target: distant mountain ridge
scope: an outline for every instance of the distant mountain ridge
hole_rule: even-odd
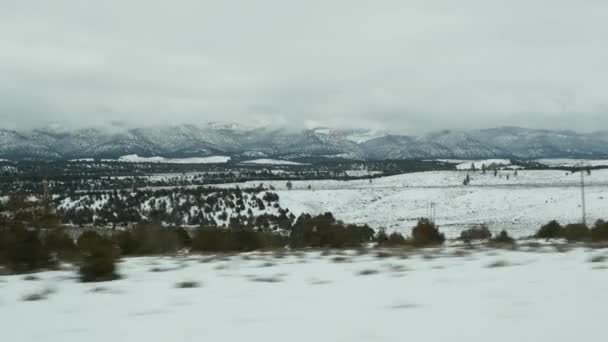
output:
[[[0,159],[23,160],[63,160],[87,158],[114,158],[135,154],[145,157],[159,156],[173,158],[203,157],[215,155],[233,156],[238,158],[261,157],[288,159],[315,158],[335,158],[365,160],[404,159],[433,159],[440,158],[463,159],[500,158],[532,159],[541,158],[608,158],[608,135],[604,132],[584,134],[568,131],[559,131],[506,127],[472,130],[445,130],[418,136],[396,135],[364,129],[345,129],[323,128],[295,130],[259,127],[244,127],[234,124],[213,124],[204,125],[177,125],[113,130],[98,128],[74,129],[41,128],[20,131],[0,129]]]

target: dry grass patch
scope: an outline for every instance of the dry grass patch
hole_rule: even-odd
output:
[[[201,284],[199,282],[195,281],[181,281],[183,282],[179,282],[174,286],[177,288],[182,289],[186,289],[197,288],[201,287]]]
[[[250,279],[250,280],[254,282],[269,283],[278,283],[284,281],[278,276],[271,277],[273,276],[269,277],[254,277]]]
[[[50,288],[45,288],[45,289],[39,292],[37,292],[25,295],[22,299],[24,301],[39,301],[47,299],[50,295],[56,292],[54,289]]]
[[[381,273],[377,270],[371,269],[366,269],[358,272],[357,275],[361,276],[365,276],[378,274]]]
[[[607,257],[604,255],[594,255],[596,256],[592,256],[589,260],[589,262],[594,263],[598,263],[603,262],[607,260]]]
[[[504,260],[498,260],[492,263],[487,265],[486,267],[489,268],[499,268],[506,267],[510,265],[511,264]]]

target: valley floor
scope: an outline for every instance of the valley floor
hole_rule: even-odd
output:
[[[571,248],[542,245],[512,251],[457,247],[422,250],[412,254],[378,255],[376,250],[328,253],[314,252],[284,254],[260,253],[215,257],[201,256],[127,258],[120,265],[121,280],[105,283],[85,284],[78,282],[74,269],[35,274],[27,279],[23,276],[0,276],[0,337],[6,341],[90,342],[125,341],[303,341],[495,341],[601,341],[605,339],[606,294],[608,290],[608,251],[575,247]],[[42,294],[44,298],[36,301],[23,300],[33,294]]]

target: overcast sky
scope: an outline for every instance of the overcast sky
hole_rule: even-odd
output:
[[[56,122],[68,125],[83,126],[118,121],[130,125],[237,121],[252,124],[360,126],[411,132],[440,129],[508,125],[571,129],[586,131],[608,128],[608,0],[393,0],[305,0],[217,0],[130,1],[0,0],[0,127],[20,128]]]

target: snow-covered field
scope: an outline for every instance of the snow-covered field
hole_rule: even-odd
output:
[[[214,260],[202,256],[133,258],[123,261],[118,268],[123,279],[107,283],[87,284],[79,283],[74,269],[35,274],[36,280],[25,280],[23,276],[0,276],[0,335],[3,341],[87,342],[128,341],[164,342],[213,341],[288,341],[297,342],[326,341],[370,342],[435,341],[531,341],[604,341],[606,304],[603,299],[608,291],[608,263],[601,258],[607,256],[607,250],[590,251],[579,247],[561,254],[548,246],[536,251],[458,250],[454,247],[427,251],[422,254],[379,258],[374,253],[358,255],[354,252],[339,256],[312,252],[277,257],[270,254],[252,254],[219,258]],[[23,300],[35,293],[47,297],[37,301]],[[193,282],[194,288],[178,288],[179,282]]]
[[[516,176],[514,171],[501,171],[496,178],[490,171],[484,175],[480,172],[471,173],[464,171],[421,172],[374,179],[371,183],[367,180],[342,181],[336,180],[306,181],[295,181],[293,190],[286,190],[285,182],[275,181],[263,182],[268,186],[273,186],[279,195],[281,207],[288,208],[296,215],[304,212],[314,214],[330,211],[339,219],[351,223],[367,223],[374,228],[383,227],[391,231],[396,230],[408,234],[418,218],[428,216],[428,207],[431,202],[435,203],[436,222],[449,237],[457,237],[462,229],[474,224],[487,223],[494,232],[506,228],[514,237],[530,236],[543,224],[555,218],[564,224],[580,222],[582,218],[580,180],[579,174],[567,174],[563,171],[547,170],[538,171],[518,170]],[[608,219],[608,170],[598,170],[586,177],[587,221],[592,222],[600,218]],[[238,184],[241,188],[258,186],[260,182]],[[469,187],[461,184],[468,173],[471,179]],[[226,188],[235,185],[226,183]],[[309,184],[313,190],[308,190]]]
[[[539,159],[535,161],[539,163],[551,167],[580,167],[587,166],[591,167],[604,166],[608,166],[608,160],[598,160],[576,159],[569,159],[560,158],[556,159]]]
[[[107,160],[110,161],[126,162],[137,163],[161,163],[184,164],[217,164],[226,163],[232,158],[225,156],[195,157],[191,158],[175,158],[153,157],[141,157],[137,155],[128,155],[120,157],[118,160]]]
[[[458,164],[456,166],[456,170],[467,170],[472,169],[473,165],[477,169],[482,169],[483,167],[487,168],[494,167],[505,167],[511,165],[511,161],[507,159],[495,159],[473,160],[467,160],[445,159],[440,159],[436,161]]]
[[[290,166],[299,165],[308,165],[306,164],[289,161],[274,159],[256,159],[254,160],[250,160],[242,162],[242,164],[246,164],[267,165],[292,165]]]

